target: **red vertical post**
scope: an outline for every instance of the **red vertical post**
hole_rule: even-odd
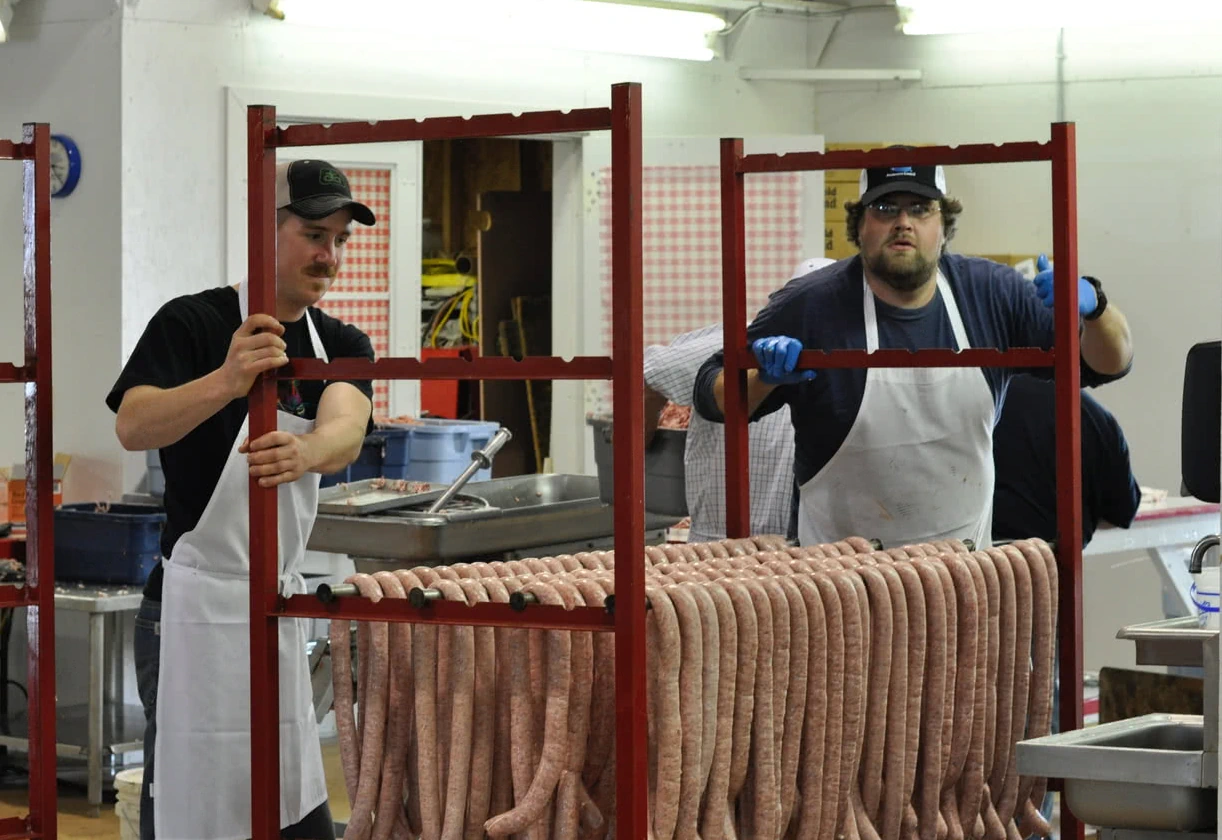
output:
[[[279,837],[279,755],[278,620],[275,613],[278,590],[277,490],[261,488],[255,478],[249,480],[250,524],[250,564],[251,762],[253,840],[273,840]],[[268,138],[275,129],[275,109],[271,106],[251,106],[248,111],[248,181],[249,313],[275,314],[275,151],[268,146]],[[276,428],[277,388],[274,375],[263,374],[256,381],[249,394],[249,437],[253,441]]]
[[[1083,727],[1082,568],[1081,454],[1077,231],[1075,126],[1071,123],[1056,123],[1052,125],[1051,148],[1055,274],[1054,326],[1056,409],[1056,464],[1058,539],[1060,676],[1060,729],[1065,732]],[[1085,827],[1067,811],[1062,800],[1061,836],[1083,840]]]
[[[28,488],[26,506],[26,563],[28,659],[28,730],[30,829],[45,838],[56,837],[56,721],[53,502],[52,375],[50,167],[50,127],[44,123],[23,125],[23,142],[35,155],[23,163],[24,293],[24,363],[34,380],[27,383],[25,403],[25,457]]]
[[[619,84],[612,87],[612,249],[613,465],[616,493],[614,518],[615,575],[616,787],[618,840],[638,840],[648,835],[647,733],[644,559],[644,444],[642,180],[641,90],[639,84]]]
[[[743,140],[723,138],[721,142],[721,207],[723,267],[724,412],[726,464],[726,536],[732,538],[746,538],[750,531],[750,496],[748,460],[748,417],[747,374],[741,357],[747,343],[744,174],[738,170],[743,153]]]

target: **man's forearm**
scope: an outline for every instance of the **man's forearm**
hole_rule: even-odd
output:
[[[1131,333],[1125,315],[1110,301],[1103,314],[1095,321],[1084,321],[1080,348],[1082,357],[1091,369],[1101,374],[1112,375],[1121,373],[1127,369],[1132,359]]]
[[[368,398],[358,389],[347,383],[333,383],[325,390],[319,405],[314,430],[302,437],[307,442],[309,454],[309,471],[327,475],[343,469],[356,460],[359,455],[364,440],[371,408]]]
[[[748,416],[753,415],[758,408],[776,386],[766,384],[760,381],[757,369],[747,370],[747,388]],[[725,410],[724,369],[717,376],[714,382],[713,389],[714,397],[718,408],[724,416]]]
[[[176,443],[234,399],[223,384],[219,370],[178,387],[163,389],[152,386],[138,386],[129,390],[124,397],[116,417],[116,433],[122,446],[129,451],[157,450]]]

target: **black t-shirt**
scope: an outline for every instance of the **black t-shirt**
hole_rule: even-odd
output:
[[[232,287],[222,287],[170,300],[152,318],[105,402],[116,413],[128,388],[145,385],[168,389],[187,384],[223,366],[233,334],[242,323],[238,295]],[[159,451],[165,478],[165,505],[167,522],[161,538],[162,556],[169,557],[178,538],[196,526],[211,496],[240,429],[248,414],[248,400],[244,397],[231,402],[176,443]],[[311,307],[309,312],[328,358],[356,357],[375,358],[370,340],[362,331]],[[313,420],[326,381],[280,382],[280,409]],[[307,322],[304,318],[284,325],[288,357],[314,358]],[[145,596],[160,601],[162,572],[160,563],[150,575],[145,588]],[[372,382],[358,381],[351,383],[372,399]]]
[[[1002,414],[995,428],[993,440],[996,477],[992,531],[995,540],[1038,537],[1051,541],[1057,537],[1055,431],[1055,383],[1021,374],[1011,380]],[[1127,528],[1135,517],[1142,496],[1138,483],[1131,470],[1130,455],[1124,434],[1115,417],[1083,390],[1081,394],[1082,518],[1084,544],[1089,543],[1100,521]]]

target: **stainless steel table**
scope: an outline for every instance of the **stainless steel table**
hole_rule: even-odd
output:
[[[124,704],[124,665],[125,614],[137,612],[142,598],[142,587],[63,583],[56,586],[55,605],[57,611],[81,612],[88,614],[88,699],[85,705],[58,706],[56,717],[57,736],[56,753],[59,758],[82,758],[86,759],[87,795],[95,816],[101,811],[104,776],[104,759],[142,751],[145,722],[142,706]],[[14,719],[10,734],[0,734],[0,745],[22,752],[28,751],[27,720],[23,715]]]

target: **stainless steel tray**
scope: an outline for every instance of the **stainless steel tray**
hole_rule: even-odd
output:
[[[1204,663],[1204,643],[1218,637],[1220,631],[1200,628],[1197,616],[1186,616],[1126,626],[1117,633],[1116,638],[1135,641],[1136,651],[1136,665],[1167,665],[1189,667],[1201,667]]]
[[[343,513],[319,512],[308,546],[312,550],[413,564],[450,563],[461,559],[493,556],[504,552],[563,543],[575,543],[613,534],[613,507],[600,502],[597,477],[565,474],[546,474],[504,478],[468,484],[465,495],[486,503],[487,507],[464,510],[445,510],[433,515],[403,509],[420,503],[422,494],[405,494],[399,502],[370,513],[353,512],[345,502]],[[646,528],[652,530],[673,523],[674,517],[646,515]],[[337,492],[326,499],[328,504],[340,497]]]
[[[321,490],[319,496],[318,513],[345,516],[360,516],[393,511],[399,514],[425,514],[425,509],[444,493],[448,485],[438,485],[382,479],[366,479],[358,482],[335,485]],[[468,514],[474,511],[495,511],[484,498],[465,493],[455,495],[446,509],[438,513],[449,515]]]

